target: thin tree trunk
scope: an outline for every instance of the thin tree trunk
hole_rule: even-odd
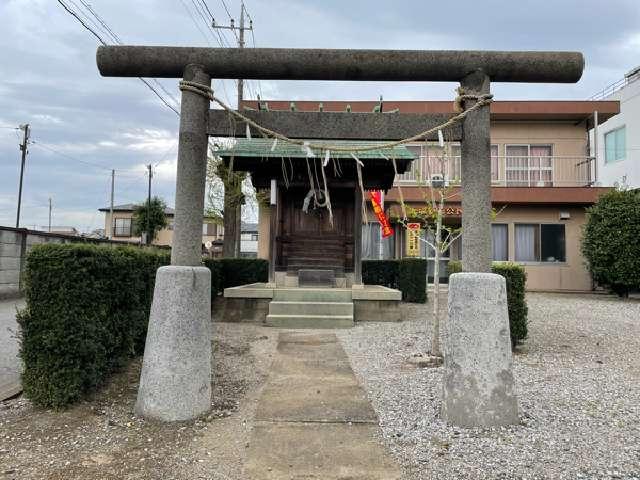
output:
[[[441,357],[440,342],[440,322],[439,299],[439,275],[440,265],[439,265],[441,253],[442,219],[442,214],[441,209],[438,209],[437,214],[435,239],[434,266],[434,287],[433,316],[433,323],[431,347],[431,355],[438,357]]]

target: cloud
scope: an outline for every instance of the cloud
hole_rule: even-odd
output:
[[[27,9],[24,0],[1,0],[0,21],[4,31],[0,39],[0,64],[4,66],[0,80],[0,125],[31,124],[33,141],[52,146],[66,157],[32,145],[27,159],[24,188],[24,215],[25,224],[42,223],[44,210],[37,210],[52,196],[58,213],[66,215],[57,222],[85,226],[109,197],[111,169],[116,169],[116,202],[141,201],[146,195],[145,164],[154,164],[153,193],[163,197],[168,204],[174,204],[176,144],[179,118],[136,78],[104,78],[99,75],[95,61],[97,41],[53,0],[31,0]],[[640,59],[640,11],[636,0],[611,0],[597,8],[581,0],[487,0],[481,4],[471,0],[457,2],[357,0],[245,0],[254,22],[254,37],[259,47],[376,48],[420,49],[528,49],[583,50],[588,66],[578,85],[534,85],[496,84],[491,87],[497,99],[536,99],[585,98],[623,76]],[[213,35],[199,32],[180,1],[167,0],[92,0],[91,5],[127,44],[216,46]],[[246,96],[251,97],[261,92],[262,99],[365,99],[376,100],[381,93],[385,99],[452,99],[454,83],[317,82],[252,81],[247,82]],[[0,223],[13,224],[20,159],[18,132],[0,128]],[[214,80],[214,89],[230,105],[235,106],[236,88],[234,80]],[[158,79],[164,88],[179,100],[178,79]],[[208,2],[219,24],[229,20],[220,2]],[[230,31],[221,31],[229,44],[236,42]],[[232,1],[228,4],[236,16],[240,2]],[[247,35],[247,48],[253,47],[253,36]]]

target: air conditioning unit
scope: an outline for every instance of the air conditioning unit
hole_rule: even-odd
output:
[[[442,174],[432,174],[430,178],[430,183],[432,187],[437,188],[441,188],[445,187],[447,182]]]

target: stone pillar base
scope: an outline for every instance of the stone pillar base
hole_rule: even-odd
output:
[[[512,359],[505,279],[499,275],[488,273],[457,273],[450,276],[448,299],[449,316],[444,346],[444,368],[442,416],[448,423],[462,427],[488,427],[515,424],[519,423],[517,402],[512,371]]]
[[[193,419],[207,412],[211,406],[211,289],[210,269],[204,267],[166,266],[158,268],[146,340],[139,390],[135,410],[137,415],[164,421],[181,421]]]

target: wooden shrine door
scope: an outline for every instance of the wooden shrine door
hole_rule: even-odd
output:
[[[313,199],[306,214],[302,209],[307,189],[291,188],[282,190],[282,214],[278,268],[292,272],[305,268],[334,269],[337,274],[353,270],[353,224],[354,190],[345,188],[334,189],[330,192],[333,217],[333,226],[330,221],[328,209],[324,208],[313,208]]]

